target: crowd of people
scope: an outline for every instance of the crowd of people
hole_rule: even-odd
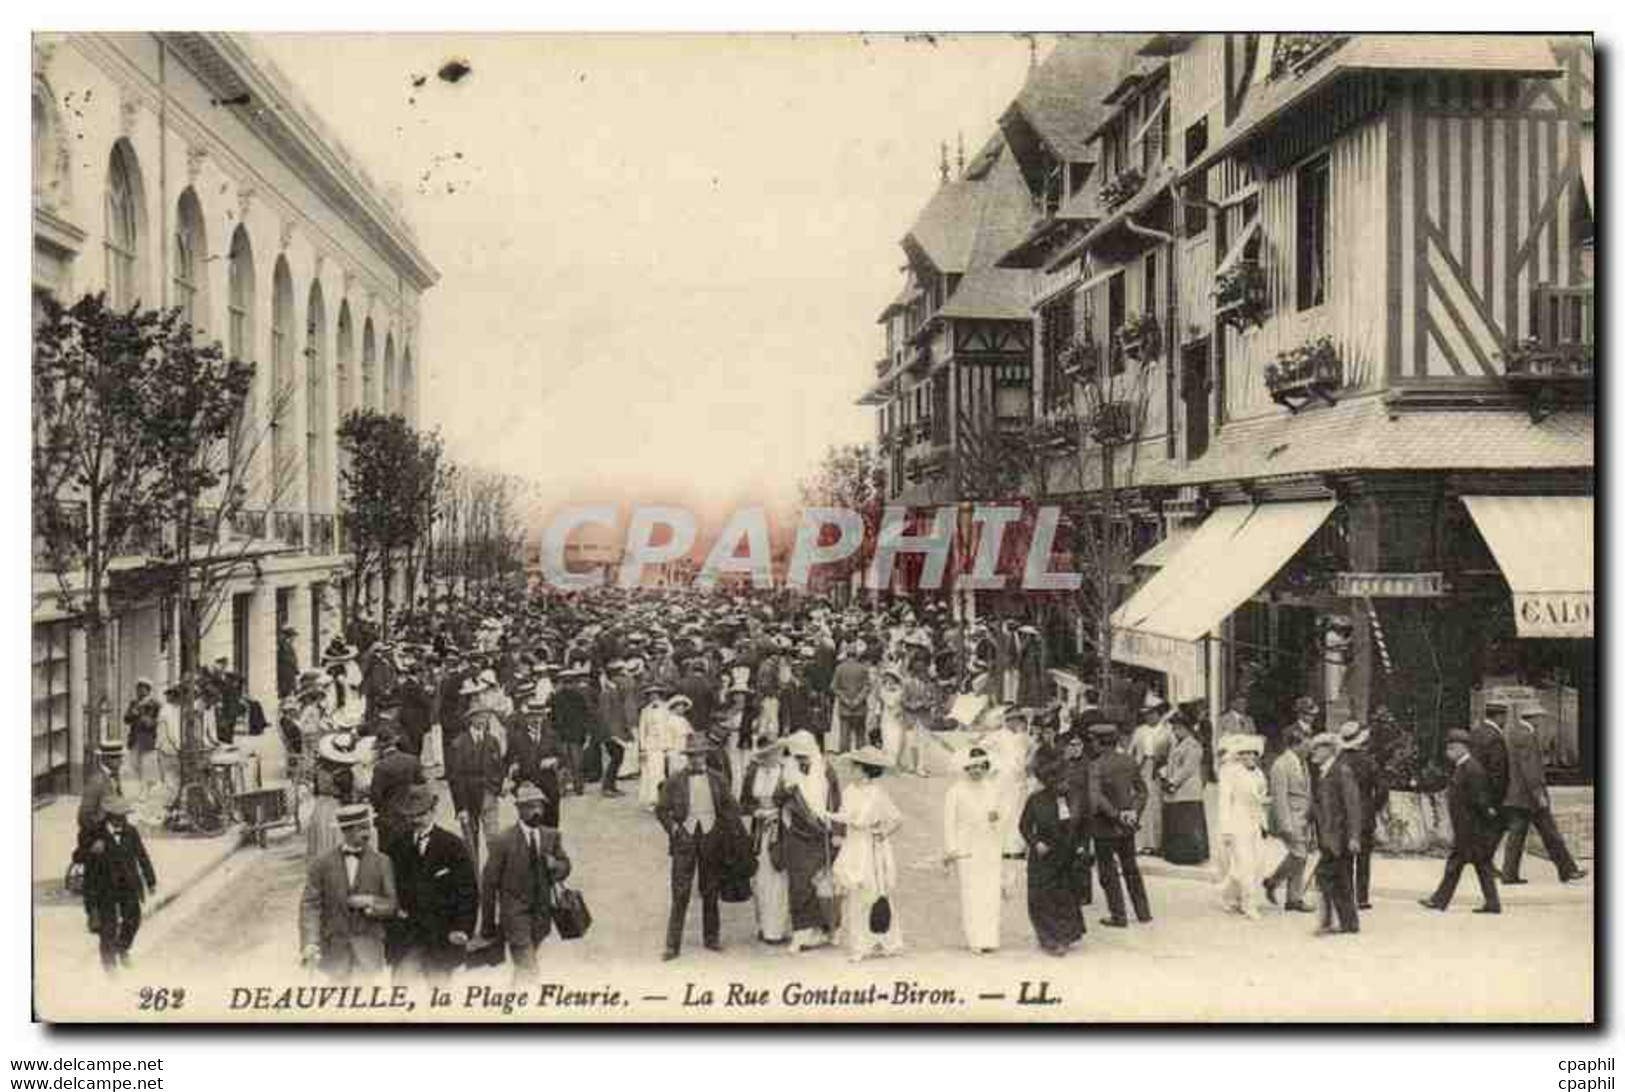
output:
[[[1306,888],[1313,877],[1322,935],[1357,932],[1370,903],[1372,850],[1385,791],[1361,723],[1323,731],[1314,699],[1298,699],[1293,720],[1266,740],[1240,700],[1212,723],[1201,701],[1172,705],[1149,688],[1107,701],[1069,672],[1050,669],[1038,629],[1018,622],[962,624],[942,605],[837,609],[825,601],[608,588],[568,593],[487,590],[395,614],[386,632],[363,619],[325,648],[321,667],[303,671],[279,656],[278,735],[305,799],[307,878],[299,922],[301,961],[339,980],[392,973],[441,981],[462,967],[509,961],[517,978],[530,975],[571,891],[566,800],[593,792],[651,814],[667,841],[671,880],[663,958],[680,958],[696,887],[703,946],[721,950],[721,903],[750,903],[758,942],[797,952],[839,944],[855,962],[904,950],[895,838],[906,820],[888,788],[896,777],[954,776],[943,803],[940,865],[955,875],[965,948],[980,954],[999,949],[1003,908],[1024,869],[1027,912],[1037,946],[1061,957],[1081,942],[1098,881],[1109,928],[1154,920],[1140,858],[1212,867],[1221,907],[1256,920],[1264,900],[1284,913],[1314,913]],[[1500,911],[1491,859],[1502,832],[1511,831],[1501,882],[1517,884],[1524,832],[1534,824],[1564,880],[1583,876],[1554,830],[1530,710],[1492,703],[1483,726],[1450,736],[1451,810],[1457,848],[1428,907],[1447,907],[1460,872],[1473,865],[1489,912]],[[80,808],[88,916],[110,968],[127,963],[144,892],[157,883],[130,812],[163,810],[166,730],[178,717],[143,684],[126,717],[139,794],[127,800],[119,782],[123,748],[108,747]],[[205,729],[216,740],[243,716],[241,689],[222,676]],[[1216,780],[1216,832],[1209,833],[1208,785]],[[446,799],[456,830],[435,821]],[[1266,838],[1285,849],[1272,871]]]

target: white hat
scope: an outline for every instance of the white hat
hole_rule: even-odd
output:
[[[792,733],[783,742],[786,749],[791,755],[799,757],[817,757],[820,753],[816,739],[810,732],[803,729]]]

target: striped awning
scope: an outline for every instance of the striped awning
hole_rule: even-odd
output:
[[[1491,550],[1512,592],[1517,633],[1524,638],[1588,638],[1594,636],[1594,501],[1590,496],[1543,496],[1525,497],[1463,496],[1464,503]]]

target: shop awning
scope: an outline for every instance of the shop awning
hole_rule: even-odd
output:
[[[1189,671],[1199,655],[1194,644],[1272,579],[1315,532],[1336,507],[1335,500],[1224,507],[1210,515],[1161,570],[1113,614],[1114,658],[1163,671]]]
[[[1513,594],[1516,629],[1521,638],[1588,638],[1594,636],[1594,502],[1590,496],[1552,496],[1518,497],[1468,496],[1461,498],[1489,546]]]

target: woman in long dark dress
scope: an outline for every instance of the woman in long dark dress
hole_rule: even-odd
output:
[[[1209,842],[1204,803],[1203,748],[1195,734],[1194,722],[1182,711],[1172,719],[1176,738],[1163,771],[1163,846],[1165,859],[1172,864],[1193,865],[1206,863],[1209,855]]]
[[[1061,956],[1087,932],[1081,909],[1081,896],[1076,877],[1088,864],[1078,859],[1088,846],[1084,828],[1088,815],[1087,786],[1070,786],[1064,759],[1048,756],[1035,771],[1042,787],[1028,797],[1020,817],[1019,830],[1028,848],[1027,857],[1028,914],[1041,948],[1050,955]]]
[[[818,874],[832,868],[834,853],[831,839],[837,828],[821,817],[840,808],[840,784],[825,763],[812,733],[797,730],[785,742],[788,758],[785,781],[774,794],[775,804],[780,808],[782,848],[788,877],[792,933],[790,950],[797,951],[829,945],[837,922],[830,920],[829,906],[833,898],[833,888],[820,894]]]

